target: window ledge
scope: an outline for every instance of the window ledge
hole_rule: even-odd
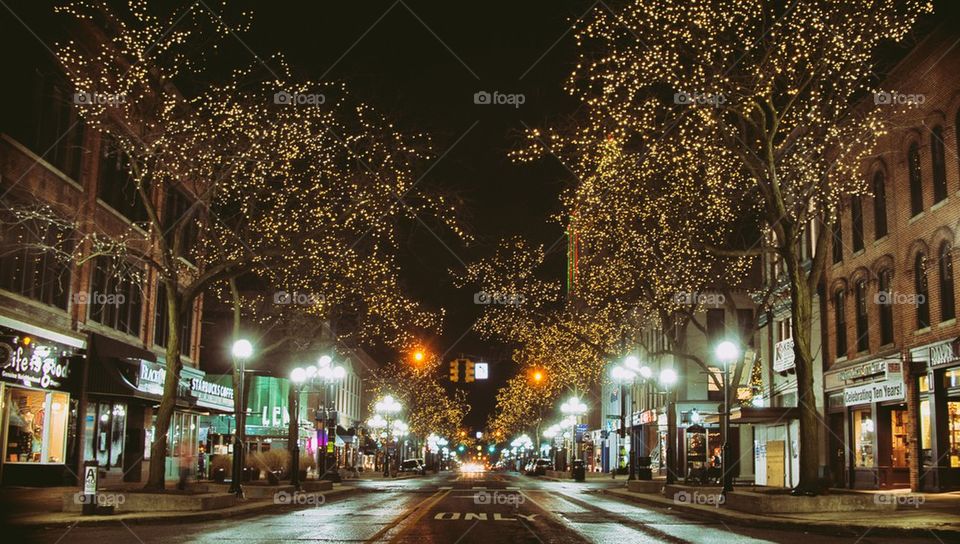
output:
[[[865,253],[865,249],[863,248],[860,249],[855,251],[854,252],[851,256],[853,258],[859,257]]]
[[[847,361],[847,357],[845,356],[841,357],[837,357],[834,361],[834,364],[837,364],[842,363]]]
[[[142,228],[137,225],[124,215],[101,199],[97,198],[96,200],[98,204],[110,212],[129,226],[145,237],[149,234]]]
[[[957,319],[955,317],[948,320],[940,322],[938,325],[938,328],[942,328],[952,326],[956,324],[957,323]]]
[[[880,245],[885,242],[889,240],[889,234],[885,234],[885,235],[881,237],[876,239],[873,243],[874,247]]]
[[[927,333],[931,331],[931,328],[932,327],[928,326],[914,331],[914,335],[921,335]]]
[[[84,192],[83,186],[78,182],[34,152],[24,145],[4,132],[0,137],[21,152],[29,156],[31,160],[39,164],[58,177],[72,187],[82,193]]]
[[[918,221],[925,216],[925,212],[923,211],[913,216],[908,220],[908,224],[912,224],[917,221]]]
[[[878,351],[883,351],[887,349],[893,348],[896,344],[894,342],[890,342],[885,344],[884,344],[879,347]]]
[[[946,205],[949,201],[949,197],[945,197],[944,199],[932,205],[930,209],[932,211],[934,211]]]

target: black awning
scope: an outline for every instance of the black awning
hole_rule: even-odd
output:
[[[95,333],[89,333],[88,356],[100,359],[141,359],[156,362],[157,358],[154,353],[139,346],[129,344]]]
[[[88,394],[116,396],[139,399],[151,402],[160,402],[161,396],[139,390],[136,386],[136,377],[139,371],[139,364],[126,359],[110,358],[88,358],[89,372],[87,386]]]

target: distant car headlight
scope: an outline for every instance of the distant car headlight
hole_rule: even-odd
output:
[[[460,466],[460,471],[464,473],[473,473],[482,472],[484,468],[480,465],[475,463],[465,463]]]

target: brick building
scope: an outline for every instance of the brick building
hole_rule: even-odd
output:
[[[145,214],[130,178],[125,157],[99,132],[86,127],[73,108],[75,97],[49,51],[23,28],[11,28],[10,39],[18,40],[17,53],[6,68],[9,81],[2,104],[5,122],[0,129],[0,214],[0,351],[2,412],[0,476],[4,484],[57,485],[75,482],[85,460],[98,460],[107,480],[141,481],[149,469],[154,411],[161,397],[167,327],[165,298],[155,272],[139,263],[120,263],[140,269],[121,276],[110,272],[119,264],[108,257],[76,259],[52,251],[90,250],[53,242],[74,237],[73,225],[109,236],[140,227]],[[184,365],[182,391],[169,433],[168,474],[172,475],[180,457],[195,455],[201,413],[232,409],[232,390],[213,395],[198,366],[202,302],[196,302],[181,333]],[[65,219],[62,228],[47,222],[15,220],[13,211],[48,205]],[[175,214],[182,195],[156,190],[151,198],[162,215]]]
[[[960,162],[957,155],[960,112],[960,50],[954,47],[957,34],[941,24],[907,54],[888,74],[882,88],[896,89],[899,94],[880,94],[872,98],[882,107],[889,107],[892,130],[880,140],[876,153],[863,167],[872,194],[847,200],[833,234],[825,279],[824,387],[827,395],[828,457],[833,472],[846,486],[862,488],[911,487],[915,489],[936,490],[960,487],[960,361],[958,345],[955,238],[960,228]],[[914,103],[914,108],[896,108],[902,102]]]

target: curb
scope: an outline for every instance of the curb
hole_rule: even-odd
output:
[[[118,523],[137,524],[171,521],[200,521],[231,518],[239,516],[264,513],[273,510],[290,510],[311,508],[312,506],[304,506],[298,509],[296,505],[278,504],[271,502],[257,500],[219,510],[187,512],[178,511],[158,512],[134,512],[105,516],[77,516],[67,519],[50,519],[48,514],[19,518],[8,518],[4,520],[5,525],[21,529],[26,528],[89,526],[100,526]],[[350,492],[356,489],[351,486],[344,486],[327,491],[308,493],[312,495],[321,495],[325,498]]]
[[[945,527],[930,526],[921,528],[869,525],[848,522],[844,523],[830,521],[808,520],[758,515],[745,512],[726,510],[714,507],[678,504],[671,500],[654,495],[637,493],[618,489],[605,489],[602,493],[608,493],[629,501],[670,508],[675,511],[738,525],[774,529],[788,528],[831,535],[843,534],[848,536],[851,532],[866,531],[872,535],[895,536],[925,536],[929,534],[940,537],[960,540],[960,527],[955,526]]]

